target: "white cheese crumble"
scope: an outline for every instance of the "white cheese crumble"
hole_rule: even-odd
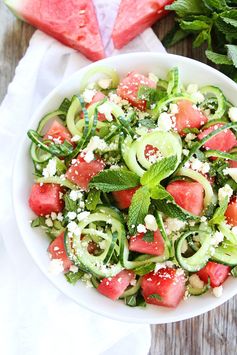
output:
[[[67,213],[67,217],[71,220],[74,220],[77,216],[77,214],[75,212],[71,211]]]
[[[79,222],[82,221],[87,218],[90,214],[90,212],[86,211],[84,211],[80,213],[77,215],[77,218]]]
[[[76,201],[81,198],[82,198],[83,195],[80,191],[76,190],[71,190],[69,196],[69,197],[72,201]]]
[[[71,140],[72,142],[76,142],[80,140],[82,138],[78,135],[76,135],[72,137]]]
[[[213,236],[211,240],[211,245],[215,246],[216,247],[224,240],[224,236],[222,232],[218,231],[216,231]]]
[[[196,84],[189,84],[187,87],[187,93],[189,94],[193,94],[197,92],[198,90],[198,85]]]
[[[69,269],[69,271],[73,272],[74,273],[78,272],[78,267],[74,265],[71,265]]]
[[[195,139],[196,137],[196,135],[192,133],[188,133],[185,138],[185,141],[188,142],[189,142]]]
[[[51,218],[53,221],[57,219],[57,214],[55,212],[51,212],[51,215],[50,213]]]
[[[101,250],[105,250],[107,245],[106,240],[102,240],[102,241],[98,243]]]
[[[146,225],[140,224],[137,226],[137,232],[140,233],[146,233],[147,231],[146,227],[144,226]]]
[[[199,159],[192,157],[189,162],[187,162],[185,163],[185,167],[189,168],[190,166],[192,170],[193,170],[201,172],[203,174],[205,174],[209,172],[210,171],[210,167],[209,163],[200,161]]]
[[[237,107],[231,107],[228,112],[228,115],[231,121],[233,122],[237,122]]]
[[[83,160],[84,158],[85,162],[89,163],[94,160],[94,153],[92,151],[87,151],[83,156]]]
[[[85,283],[86,287],[91,288],[93,287],[93,284],[91,282],[91,275],[85,273],[82,277],[81,280],[81,281]]]
[[[227,196],[229,200],[233,193],[233,189],[227,184],[225,184],[224,187],[220,188],[218,191],[218,198],[219,202],[222,202]]]
[[[48,268],[49,273],[54,274],[52,275],[57,275],[64,271],[63,262],[61,259],[53,259],[50,261],[49,270]]]
[[[96,93],[96,90],[94,89],[85,89],[85,90],[82,95],[84,99],[85,102],[87,103],[91,103],[92,100]]]
[[[174,218],[168,217],[165,222],[165,223],[167,234],[172,234],[170,233],[178,231],[185,227],[186,224],[187,223],[176,218]]]
[[[174,103],[171,103],[170,106],[170,113],[173,115],[177,114],[179,111],[178,105]]]
[[[56,173],[56,161],[53,157],[53,159],[50,159],[47,165],[43,170],[42,175],[47,178],[50,177],[54,176]]]
[[[67,227],[68,231],[74,234],[79,237],[81,234],[81,230],[78,226],[76,222],[72,221],[67,225]]]
[[[166,261],[162,263],[156,263],[154,271],[154,273],[157,273],[160,269],[165,268],[172,268],[173,266],[173,262],[168,260],[169,261]]]
[[[63,216],[61,212],[59,212],[57,216],[57,220],[59,221],[63,221]]]
[[[183,150],[182,149],[183,155],[188,156],[189,154],[189,150],[188,149],[184,149]]]
[[[189,277],[189,281],[190,285],[194,288],[202,289],[204,287],[204,283],[199,277],[197,274],[194,274]]]
[[[104,103],[98,107],[98,112],[105,115],[105,117],[107,120],[107,121],[111,122],[113,121],[112,110],[112,106],[107,102]]]
[[[145,220],[144,218],[146,230],[147,229],[151,231],[155,231],[159,228],[158,227],[156,220],[154,216],[150,214],[148,214],[147,216],[146,214]]]
[[[223,291],[223,287],[221,284],[221,286],[213,288],[213,295],[218,298],[220,298],[222,295]]]
[[[53,222],[51,218],[47,218],[45,219],[45,223],[48,227],[52,227],[53,226]]]
[[[191,95],[192,99],[196,102],[195,103],[199,104],[197,103],[202,103],[205,99],[204,95],[199,91],[196,92]]]
[[[106,78],[98,80],[98,85],[103,89],[108,89],[110,86],[112,82],[113,81],[109,78]]]
[[[158,121],[158,125],[159,129],[163,130],[164,131],[168,131],[172,128],[173,124],[172,120],[169,114],[165,112],[164,112],[160,114]]]

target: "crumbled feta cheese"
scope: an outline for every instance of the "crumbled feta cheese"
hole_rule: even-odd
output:
[[[228,197],[228,199],[231,197],[233,193],[233,189],[227,184],[225,184],[224,187],[220,188],[218,191],[218,198],[220,202],[227,197]]]
[[[196,84],[189,84],[187,87],[187,93],[189,94],[193,94],[198,91],[198,85]]]
[[[85,162],[89,163],[94,160],[94,153],[91,151],[87,151],[84,155],[83,157],[85,161]]]
[[[147,231],[145,226],[143,224],[139,224],[137,227],[137,232],[140,233],[146,233],[146,231]]]
[[[56,169],[56,161],[53,157],[53,159],[50,159],[47,165],[43,170],[42,175],[47,178],[50,177],[51,177],[55,175],[57,170]]]
[[[233,122],[237,122],[237,107],[231,107],[228,112],[228,115],[231,121]]]
[[[221,284],[221,286],[213,288],[213,293],[215,297],[220,298],[222,295],[223,291],[223,287]]]
[[[81,230],[78,226],[76,222],[72,221],[67,225],[67,227],[68,231],[74,234],[79,237],[81,234]]]
[[[218,231],[216,231],[213,235],[212,239],[211,240],[211,245],[214,245],[215,247],[219,245],[224,239],[224,236],[222,232]]]
[[[53,142],[56,144],[62,144],[62,141],[60,137],[56,138],[58,137],[54,138],[53,137]]]
[[[210,167],[209,163],[206,162],[202,163],[201,173],[202,172],[204,174],[208,173],[210,171]]]
[[[191,163],[191,167],[194,171],[195,170],[199,171],[202,167],[202,162],[199,160],[194,158]]]
[[[170,233],[178,231],[185,227],[186,224],[187,223],[176,218],[172,218],[168,217],[165,222],[165,223],[167,230],[167,234],[172,234]]]
[[[85,89],[85,90],[82,95],[84,99],[85,102],[87,103],[91,103],[92,100],[96,93],[96,90],[94,89]]]
[[[69,196],[69,197],[72,201],[76,201],[81,198],[83,197],[81,196],[83,196],[81,192],[77,190],[71,190]]]
[[[130,281],[130,285],[133,286],[135,286],[137,282],[137,281],[138,280],[134,279]]]
[[[160,114],[158,121],[158,125],[159,129],[163,130],[164,131],[168,131],[172,128],[173,124],[173,123],[169,114],[165,112],[164,112]]]
[[[151,231],[156,231],[158,228],[156,220],[154,216],[150,214],[148,214],[147,216],[146,214],[145,220],[144,218],[146,230],[147,229]]]
[[[177,114],[179,111],[178,105],[173,103],[171,103],[170,106],[170,113],[173,115]]]
[[[202,103],[205,99],[204,95],[200,92],[198,91],[194,93],[191,95],[191,96],[193,100],[197,103]]]
[[[189,277],[189,281],[190,285],[194,288],[201,289],[204,287],[204,283],[199,277],[197,274],[194,274]]]
[[[112,82],[112,80],[108,78],[106,78],[98,80],[98,85],[103,89],[108,89],[110,86]]]
[[[64,271],[63,262],[61,259],[53,259],[50,261],[49,270],[48,268],[49,272],[50,273],[54,275],[57,275]]]
[[[59,212],[57,216],[57,220],[59,221],[63,221],[63,216],[61,212]]]
[[[53,225],[52,219],[51,218],[47,218],[45,219],[45,223],[48,227],[52,227]]]
[[[77,214],[75,212],[71,211],[67,213],[67,217],[71,220],[74,220],[77,216]]]
[[[106,244],[107,246],[106,240],[102,240],[102,241],[98,243],[101,250],[102,248],[102,250],[106,249]]]
[[[78,135],[76,135],[72,137],[71,140],[72,142],[76,142],[80,140],[82,138]]]
[[[237,182],[237,168],[225,168],[223,171],[224,175],[230,175],[232,179],[236,182]]]
[[[69,269],[69,271],[73,272],[74,273],[78,272],[78,267],[74,265],[71,265]]]
[[[109,96],[110,101],[118,105],[119,104],[120,104],[122,100],[121,97],[114,93],[110,93]]]
[[[78,221],[82,221],[87,218],[89,218],[87,217],[91,214],[89,213],[91,212],[85,211],[82,212],[77,215],[77,217]]]
[[[202,216],[200,219],[201,222],[204,223],[208,220],[207,219],[205,216]]]
[[[91,282],[91,275],[85,273],[82,277],[81,280],[81,281],[85,283],[86,287],[91,288],[93,287],[93,284]]]
[[[189,150],[188,149],[184,149],[183,150],[182,149],[183,155],[188,156],[189,154]]]
[[[112,112],[112,108],[111,104],[107,103],[109,102],[104,102],[103,104],[98,107],[98,112],[105,115],[105,118],[108,120],[106,121],[112,122],[113,120]]]
[[[53,221],[57,219],[57,214],[55,212],[51,212],[51,216],[50,214],[52,221],[53,219]]]
[[[188,142],[189,142],[195,139],[196,137],[196,135],[192,133],[188,133],[185,138],[185,141]]]
[[[169,261],[166,261],[162,263],[156,263],[154,271],[154,273],[157,273],[160,269],[165,268],[172,268],[173,266],[173,262],[172,262],[168,260]]]

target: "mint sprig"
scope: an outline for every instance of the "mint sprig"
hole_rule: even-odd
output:
[[[121,169],[109,170],[105,170],[101,172],[92,179],[89,185],[90,188],[95,188],[104,192],[120,191],[132,188],[139,186],[140,183],[140,179],[138,175],[124,168],[119,168]]]
[[[161,160],[158,161],[151,166],[148,171],[145,172],[141,178],[141,184],[143,185],[147,185],[152,188],[153,187],[157,186],[160,182],[161,181],[173,173],[177,165],[177,156],[169,156],[171,157],[166,157]]]
[[[150,192],[148,187],[146,186],[142,186],[137,190],[133,196],[131,205],[130,206],[128,216],[128,226],[130,234],[133,235],[135,234],[137,230],[137,226],[144,223],[144,219],[145,217],[148,213],[151,200]]]

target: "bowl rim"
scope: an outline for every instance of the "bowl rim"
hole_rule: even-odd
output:
[[[173,313],[167,313],[167,319],[161,321],[163,322],[151,320],[149,317],[139,318],[117,314],[113,314],[105,309],[99,310],[101,308],[92,306],[83,299],[73,297],[67,289],[64,289],[58,285],[55,279],[45,272],[45,270],[28,243],[22,229],[22,223],[17,212],[17,207],[15,198],[17,189],[16,177],[18,172],[17,167],[26,139],[25,134],[20,140],[19,149],[15,157],[12,173],[11,190],[11,196],[13,204],[13,210],[19,234],[30,256],[39,269],[50,282],[61,292],[72,300],[79,306],[99,315],[105,317],[115,320],[132,323],[147,324],[162,324],[171,323],[188,319],[201,315],[218,307],[230,299],[237,294],[237,286],[227,293],[229,295],[224,295],[211,304],[209,302],[200,309],[193,309],[192,314],[178,315],[174,316]],[[113,66],[113,59],[120,58],[123,60],[139,57],[144,57],[144,61],[148,56],[160,58],[171,58],[173,62],[176,58],[186,62],[193,62],[195,66],[199,66],[200,69],[204,68],[214,75],[222,81],[226,82],[228,86],[233,86],[237,91],[237,84],[225,75],[216,69],[194,59],[174,54],[154,52],[135,52],[133,53],[126,53],[106,58],[88,65],[78,70],[65,79],[46,95],[32,114],[26,128],[27,128],[34,124],[39,113],[50,100],[64,87],[66,83],[73,79],[74,76],[85,73],[92,68],[101,65],[100,64]],[[27,223],[28,221],[23,222]]]

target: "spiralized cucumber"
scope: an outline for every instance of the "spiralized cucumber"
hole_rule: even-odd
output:
[[[119,76],[115,69],[105,66],[98,66],[98,67],[88,70],[86,74],[84,76],[81,82],[80,89],[82,93],[89,85],[91,81],[92,82],[94,83],[94,81],[95,77],[99,78],[104,77],[111,79],[110,89],[115,88],[118,86],[119,82]],[[93,82],[92,80],[93,78]]]

